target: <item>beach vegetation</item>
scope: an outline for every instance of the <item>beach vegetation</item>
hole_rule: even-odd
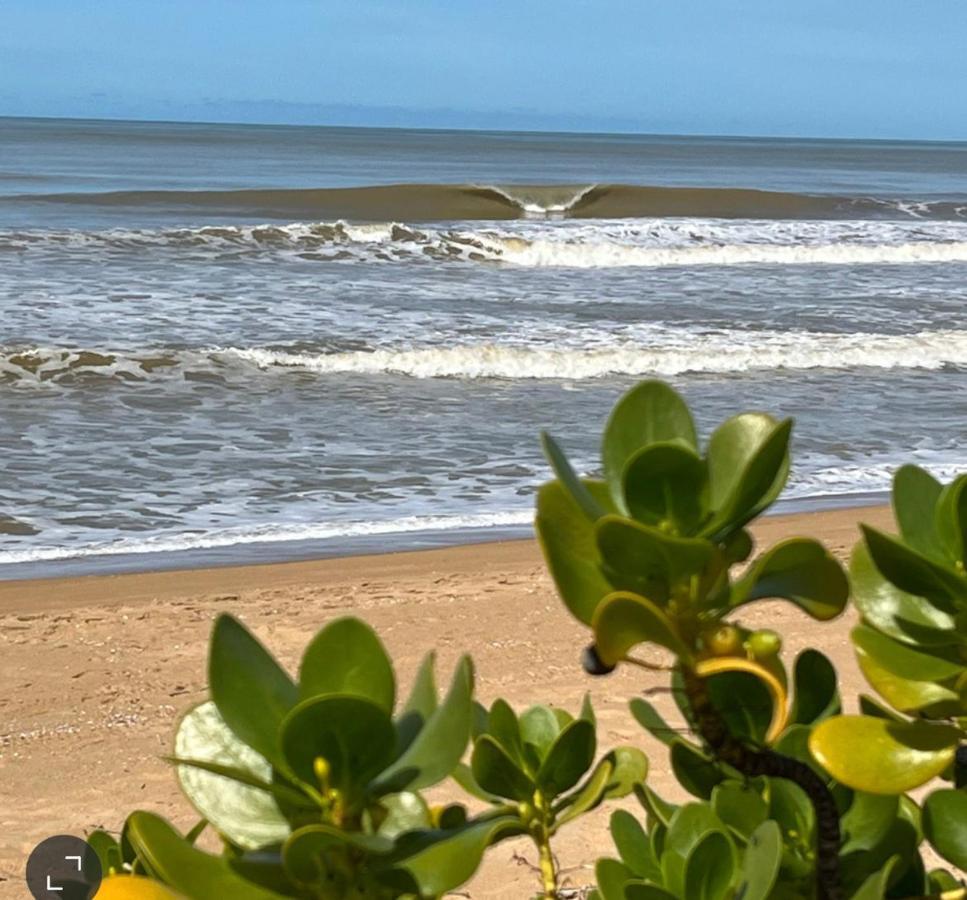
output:
[[[923,830],[936,851],[953,865],[967,871],[967,569],[967,474],[944,485],[921,468],[909,464],[896,471],[891,498],[899,534],[890,536],[866,525],[852,556],[850,567],[854,601],[862,620],[850,633],[860,668],[878,697],[862,696],[859,715],[834,716],[811,733],[810,748],[815,758],[840,781],[854,788],[886,795],[902,794],[939,779],[950,784],[927,795],[923,804]]]
[[[918,550],[869,529],[852,565],[862,615],[904,630],[905,637],[863,624],[853,633],[864,670],[879,691],[921,692],[907,712],[932,713],[944,721],[900,722],[881,713],[859,720],[843,715],[835,670],[825,655],[810,649],[797,656],[791,680],[785,668],[779,631],[745,628],[739,618],[753,602],[785,600],[816,620],[829,621],[844,612],[851,587],[842,565],[818,542],[809,538],[788,538],[756,556],[748,526],[777,500],[789,476],[791,423],[760,413],[741,413],[718,426],[702,448],[686,401],[666,384],[649,380],[622,396],[605,425],[601,448],[601,478],[580,477],[554,438],[544,435],[545,452],[556,477],[537,494],[537,530],[544,555],[566,608],[591,631],[582,659],[589,674],[606,675],[619,666],[636,667],[651,677],[663,671],[694,743],[669,726],[645,698],[634,699],[631,711],[647,730],[668,745],[670,767],[694,802],[674,805],[644,786],[637,792],[646,812],[643,826],[627,810],[614,813],[611,829],[620,857],[598,862],[598,891],[604,900],[675,897],[814,898],[921,897],[949,888],[967,894],[951,873],[927,872],[919,849],[926,831],[946,834],[944,857],[961,867],[967,793],[954,787],[922,810],[905,792],[943,773],[954,779],[964,713],[964,555],[967,502],[963,484],[942,489],[925,474],[901,469],[899,519]],[[913,634],[930,645],[916,660]],[[928,609],[905,592],[935,599]],[[898,682],[902,673],[920,686]]]
[[[550,573],[566,608],[588,631],[588,641],[574,652],[586,672],[603,677],[623,666],[641,674],[644,691],[631,700],[629,714],[663,747],[680,791],[663,797],[648,782],[649,759],[634,745],[600,751],[596,716],[588,698],[576,714],[540,703],[520,712],[499,698],[486,707],[475,700],[471,659],[461,659],[441,694],[433,653],[424,659],[405,698],[398,696],[395,668],[375,631],[355,617],[332,620],[310,642],[293,678],[239,620],[224,614],[215,622],[209,654],[210,697],[183,716],[170,761],[201,821],[185,835],[149,811],[132,813],[118,840],[100,831],[90,837],[113,884],[136,877],[151,879],[185,900],[440,898],[470,880],[488,849],[510,837],[530,841],[534,849],[535,889],[543,900],[578,896],[601,900],[885,900],[911,898],[967,899],[967,572],[967,475],[945,487],[919,468],[898,471],[893,494],[899,536],[865,528],[848,572],[819,540],[791,537],[757,553],[751,525],[776,502],[789,477],[791,422],[753,411],[726,420],[703,442],[685,400],[666,384],[648,380],[622,396],[603,429],[600,476],[578,474],[554,437],[542,438],[555,477],[537,492],[536,530]],[[859,663],[877,696],[859,697],[860,716],[847,711],[834,665],[820,649],[804,648],[787,668],[783,645],[791,623],[780,605],[761,606],[750,625],[751,605],[778,600],[823,623],[841,616],[852,597],[861,620],[851,634]],[[596,884],[579,892],[565,884],[554,838],[608,801],[624,799],[609,817],[614,850],[595,864]],[[671,694],[679,714],[672,725],[649,698],[658,690]],[[932,867],[927,843],[953,868]]]
[[[556,897],[560,879],[559,865],[551,844],[560,829],[598,807],[605,800],[626,797],[644,784],[649,763],[643,751],[631,745],[612,749],[595,763],[597,751],[596,720],[590,701],[587,697],[577,718],[564,710],[542,705],[531,706],[518,717],[506,701],[496,700],[488,711],[480,707],[479,725],[475,735],[470,765],[457,767],[456,778],[469,793],[501,810],[511,803],[519,816],[521,829],[532,839],[536,852],[543,897]]]

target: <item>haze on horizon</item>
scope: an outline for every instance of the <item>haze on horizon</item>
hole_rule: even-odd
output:
[[[7,0],[0,9],[0,115],[300,124],[945,140],[967,140],[967,5],[958,0],[931,0],[918,6],[901,0],[789,0],[781,5],[767,0],[693,0],[691,4],[644,3],[633,0],[496,0],[489,4],[418,0],[406,5],[385,0],[283,0],[271,6],[251,0],[168,0],[163,4],[131,0]]]

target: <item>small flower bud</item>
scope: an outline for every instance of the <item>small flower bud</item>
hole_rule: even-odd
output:
[[[765,629],[752,632],[746,640],[745,645],[750,654],[757,660],[761,661],[771,659],[778,655],[782,647],[781,637],[774,631]]]

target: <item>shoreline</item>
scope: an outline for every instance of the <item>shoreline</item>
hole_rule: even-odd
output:
[[[112,553],[100,553],[7,563],[0,562],[0,585],[6,582],[204,569],[231,568],[252,565],[278,565],[297,562],[414,552],[533,539],[532,522],[514,525],[501,524],[406,531],[378,532],[322,538],[241,541],[221,546]],[[889,503],[889,491],[817,495],[779,500],[766,515],[765,519],[815,512],[876,507]]]
[[[478,569],[483,561],[498,553],[501,565],[518,565],[525,562],[541,561],[536,539],[532,536],[480,539],[464,543],[377,552],[215,565],[149,569],[130,572],[98,572],[0,580],[0,615],[16,611],[19,604],[29,602],[30,611],[45,612],[93,603],[111,606],[147,599],[163,600],[178,596],[249,590],[271,585],[284,586],[314,583],[333,585],[352,583],[362,578],[382,578],[394,574],[409,575],[429,570],[460,574]],[[827,535],[827,542],[845,538],[845,532],[867,512],[869,518],[881,522],[891,518],[889,506],[878,504],[775,514],[763,517],[752,530],[758,546],[767,546],[792,529],[810,536],[810,524]]]
[[[671,800],[681,800],[664,747],[644,733],[628,712],[627,701],[643,690],[667,684],[663,674],[622,667],[608,678],[590,678],[579,665],[588,630],[569,616],[558,597],[533,539],[374,555],[206,569],[0,582],[0,851],[0,900],[22,897],[22,867],[33,846],[52,834],[84,835],[97,827],[117,831],[130,810],[151,809],[186,831],[196,820],[165,761],[180,716],[207,696],[207,646],[213,618],[226,611],[242,619],[289,671],[295,671],[306,644],[325,622],[344,615],[359,616],[376,629],[394,661],[400,686],[408,687],[425,652],[436,651],[438,680],[445,684],[462,652],[474,655],[477,699],[486,704],[501,696],[520,710],[540,701],[576,711],[586,693],[592,697],[599,724],[600,750],[633,742],[651,758],[650,786]],[[849,705],[864,687],[848,636],[855,614],[827,623],[816,623],[791,604],[770,602],[743,608],[739,618],[750,628],[782,625],[787,666],[804,647],[820,647],[836,664]],[[859,537],[858,520],[892,530],[890,508],[881,506],[770,516],[752,528],[759,550],[793,534],[815,537],[843,560]],[[534,894],[533,873],[514,862],[514,852],[529,853],[527,845],[511,841],[492,852],[466,889],[475,900],[510,900]],[[593,880],[593,860],[611,852],[607,807],[592,813],[580,828],[563,830],[556,848],[574,886]],[[673,726],[686,730],[667,691],[653,695],[657,709]],[[432,797],[460,800],[458,788],[443,786]]]

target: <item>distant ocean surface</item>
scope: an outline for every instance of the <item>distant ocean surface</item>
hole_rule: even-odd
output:
[[[0,577],[291,558],[308,555],[412,547],[527,532],[535,487],[548,476],[536,438],[541,427],[555,433],[582,469],[594,472],[602,420],[619,394],[644,376],[669,379],[693,403],[703,432],[734,411],[753,407],[796,418],[790,506],[844,504],[882,495],[897,464],[915,460],[945,478],[967,466],[967,145],[388,130],[0,119]]]

